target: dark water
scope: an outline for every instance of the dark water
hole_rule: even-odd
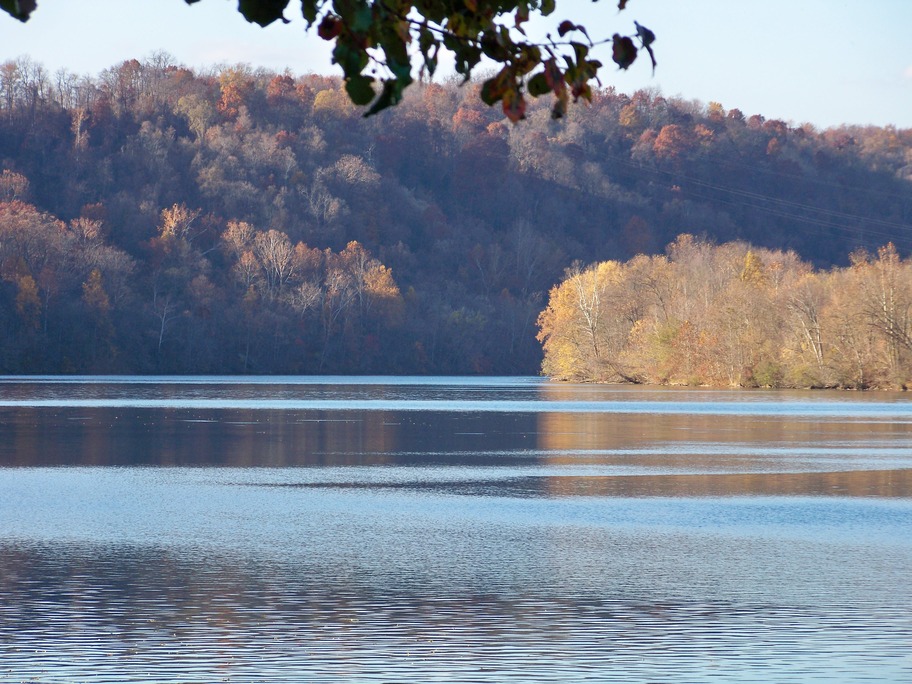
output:
[[[912,402],[901,394],[728,392],[554,385],[536,379],[156,378],[0,378],[0,682],[346,682],[707,682],[912,682]]]

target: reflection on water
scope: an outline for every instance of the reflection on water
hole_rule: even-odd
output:
[[[396,451],[397,419],[383,412],[370,412],[358,415],[326,412],[310,413],[293,413],[278,411],[201,411],[117,408],[37,410],[33,407],[0,411],[5,441],[0,447],[0,466],[69,465],[113,466],[117,465],[275,467],[294,465],[336,465],[386,462],[385,454]]]
[[[780,418],[751,416],[661,415],[538,414],[539,445],[549,464],[562,467],[596,462],[637,466],[636,477],[557,477],[547,487],[554,494],[661,496],[813,495],[912,497],[912,424],[905,422],[884,422],[824,420],[784,412]]]
[[[555,385],[532,379],[252,379],[0,379],[0,682],[427,681],[912,681],[912,534],[912,411],[904,395],[690,391]]]
[[[375,482],[337,480],[299,483],[287,486],[316,488],[393,489],[432,491],[443,494],[481,496],[488,495],[530,497],[539,496],[619,496],[633,497],[654,496],[694,497],[755,495],[776,496],[811,495],[816,496],[851,496],[912,497],[912,470],[900,471],[868,471],[821,473],[728,474],[720,475],[676,475],[592,476],[570,475],[504,476],[474,479],[431,481],[406,480]]]
[[[912,420],[888,417],[907,404],[894,403],[886,414],[865,414],[863,418],[823,417],[799,401],[785,406],[779,416],[742,414],[633,413],[456,411],[199,409],[114,407],[50,408],[32,406],[24,396],[19,407],[0,408],[0,466],[93,466],[306,467],[375,466],[423,468],[406,483],[421,488],[429,467],[444,468],[451,480],[464,480],[465,487],[451,486],[450,493],[479,491],[477,481],[501,495],[697,496],[798,494],[909,497]],[[254,385],[241,390],[247,395],[257,390],[273,396],[272,386]],[[494,402],[507,403],[502,389],[492,393]],[[674,392],[678,404],[687,405],[681,392]],[[166,390],[153,384],[152,391],[162,395]],[[528,395],[528,384],[521,384],[520,394]]]
[[[680,599],[645,581],[597,574],[598,581],[571,592],[569,586],[518,589],[494,585],[487,589],[424,587],[409,577],[389,578],[387,587],[362,581],[351,567],[332,580],[321,570],[253,558],[184,557],[152,548],[74,548],[6,550],[0,563],[7,574],[19,569],[41,575],[43,581],[5,584],[6,601],[0,609],[1,638],[12,638],[3,666],[41,681],[186,681],[550,681],[795,681],[821,674],[831,681],[850,681],[863,674],[876,681],[902,681],[911,666],[905,653],[910,624],[901,607],[860,605],[834,600],[820,604],[758,600],[754,594],[735,601],[706,599],[707,590],[691,580],[686,586],[700,598]],[[609,561],[610,569],[629,573],[634,569]],[[682,550],[702,555],[704,548]]]

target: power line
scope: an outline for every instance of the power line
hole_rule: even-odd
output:
[[[733,197],[755,201],[747,202],[702,195],[688,188],[687,193],[688,197],[761,211],[777,217],[833,229],[843,232],[851,230],[856,233],[858,228],[864,226],[864,233],[888,239],[911,239],[912,225],[875,217],[858,215],[838,210],[826,208],[751,191],[722,185],[703,180],[689,175],[650,168],[623,158],[608,155],[607,158],[618,164],[631,168],[644,175],[663,178],[676,184],[687,184],[729,194]],[[857,227],[837,223],[829,219],[838,219],[856,224]],[[872,228],[872,226],[898,231],[900,235]],[[800,214],[793,210],[801,210],[809,212],[810,216]]]

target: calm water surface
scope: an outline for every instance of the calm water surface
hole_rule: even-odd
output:
[[[700,391],[558,385],[533,378],[0,378],[0,682],[612,682],[912,682],[912,401],[901,394]]]

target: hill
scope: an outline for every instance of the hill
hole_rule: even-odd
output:
[[[537,373],[543,357],[534,326],[550,289],[574,260],[604,261],[660,252],[681,233],[796,253],[819,268],[846,263],[849,253],[893,242],[901,254],[912,250],[912,130],[848,127],[820,131],[720,106],[664,98],[654,93],[595,92],[591,106],[573,106],[563,121],[552,121],[547,101],[529,106],[527,121],[515,126],[479,102],[475,86],[429,84],[411,90],[402,105],[367,120],[349,103],[337,79],[228,66],[199,73],[160,54],[120,64],[93,77],[49,73],[26,58],[0,66],[0,372],[353,373]]]

